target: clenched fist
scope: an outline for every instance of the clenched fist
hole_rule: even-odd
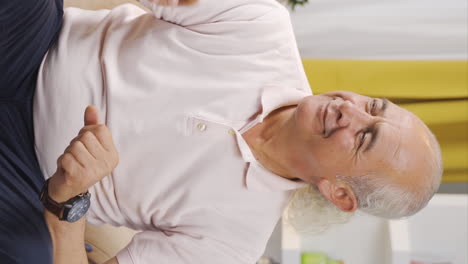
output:
[[[61,156],[57,159],[57,171],[52,177],[49,182],[49,194],[51,198],[58,202],[63,202],[79,194],[87,191],[87,189],[106,176],[117,166],[119,158],[110,131],[104,124],[100,124],[98,120],[98,110],[93,106],[88,106],[85,111],[84,120],[84,126],[79,132],[78,136],[74,138]]]

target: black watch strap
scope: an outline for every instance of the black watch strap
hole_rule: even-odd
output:
[[[44,206],[47,210],[55,215],[61,220],[62,220],[62,215],[63,211],[64,203],[59,203],[54,200],[49,196],[48,192],[48,188],[50,177],[45,183],[40,195],[40,199]]]

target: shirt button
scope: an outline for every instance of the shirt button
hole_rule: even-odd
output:
[[[228,132],[229,134],[234,135],[235,135],[235,131],[233,129],[229,129]]]
[[[198,123],[197,125],[197,129],[202,132],[205,131],[207,126],[205,125],[207,124],[202,123]]]

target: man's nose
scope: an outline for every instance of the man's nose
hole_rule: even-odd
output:
[[[339,112],[341,113],[341,117],[337,121],[337,126],[341,128],[346,127],[356,131],[356,132],[361,130],[367,127],[369,127],[372,122],[374,117],[368,113],[363,109],[349,101],[343,101],[338,107]]]

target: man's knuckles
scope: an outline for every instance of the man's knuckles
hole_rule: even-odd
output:
[[[89,142],[97,140],[94,134],[90,131],[85,131],[85,132],[81,134],[78,138],[80,140],[88,141]]]
[[[109,131],[108,127],[107,126],[103,124],[98,124],[100,125],[96,125],[96,127],[94,129],[98,135],[106,135],[106,136],[110,134]]]
[[[71,153],[67,152],[66,151],[59,159],[58,164],[60,168],[62,168],[65,173],[71,175],[76,175],[79,171],[79,164]]]
[[[104,136],[110,134],[109,130],[107,126],[103,124],[98,124],[96,125],[89,125],[84,127],[79,131],[79,135],[83,134],[87,132],[91,132],[96,135],[102,135]]]
[[[74,142],[69,146],[69,152],[75,155],[82,155],[86,153],[87,151],[87,150],[83,143],[79,140],[78,140]]]
[[[102,151],[104,150],[100,142],[99,141],[92,132],[88,131],[78,136],[71,141],[70,144],[65,151],[65,152],[69,151],[73,147],[77,148],[76,147],[77,144],[81,144],[89,151],[87,152],[94,151]],[[91,153],[94,154],[99,154],[97,153]]]
[[[158,5],[165,6],[171,6],[190,5],[198,2],[198,0],[150,0],[150,2],[152,2]]]
[[[198,0],[179,0],[179,5],[190,5],[194,4],[198,2]]]
[[[81,189],[86,189],[88,188],[103,177],[107,175],[106,173],[106,169],[101,166],[103,165],[93,164],[89,164],[89,166],[83,167],[80,165],[73,155],[69,153],[65,153],[60,157],[58,162],[59,166],[63,169],[63,174],[64,180],[66,185]]]
[[[93,178],[101,178],[109,174],[117,165],[119,161],[119,155],[113,143],[110,131],[104,124],[86,126],[80,130],[79,135],[71,141],[69,146],[66,148],[64,153],[57,162],[58,166],[63,168],[68,174],[73,174],[80,177],[85,177],[82,175],[87,175]],[[110,149],[106,150],[101,142],[104,140],[107,140]]]
[[[85,132],[79,140],[84,143],[85,147],[92,148],[87,151],[89,152],[93,150],[98,153],[90,153],[95,155],[99,154],[97,158],[104,164],[104,169],[109,172],[116,167],[119,161],[118,153],[112,143],[112,148],[108,151],[105,149],[103,147],[97,139],[94,134],[90,132]],[[104,130],[98,133],[108,133],[107,128],[100,128]]]
[[[81,129],[79,135],[80,136],[88,132],[91,132],[96,139],[100,143],[103,148],[109,151],[116,147],[114,147],[113,141],[111,133],[109,129],[106,125],[100,124],[98,125],[87,126]]]
[[[93,158],[87,159],[87,162],[84,164],[80,163],[77,159],[78,156],[88,154],[86,149],[83,144],[79,140],[77,142],[71,145],[68,150],[62,155],[61,160],[58,165],[63,168],[69,173],[82,174],[100,178],[105,176],[111,172],[118,164],[118,155],[111,153],[106,154],[102,159],[97,160]]]

